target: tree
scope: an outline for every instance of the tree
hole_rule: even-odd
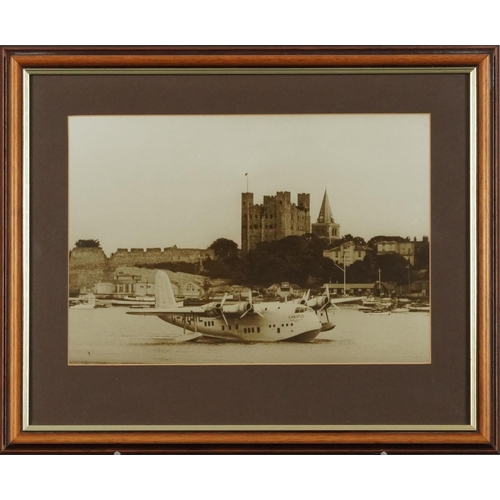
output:
[[[262,242],[243,257],[245,275],[247,284],[259,286],[267,286],[274,283],[279,283],[284,281],[306,286],[312,281],[324,282],[328,280],[335,271],[333,264],[330,260],[323,257],[324,242],[313,235],[308,234],[301,236],[291,236],[275,241]]]
[[[75,244],[76,249],[77,248],[101,248],[99,240],[95,239],[79,239]]]
[[[330,248],[334,248],[343,244],[351,241],[355,243],[355,245],[361,246],[365,246],[366,245],[366,241],[362,237],[358,236],[354,236],[350,234],[348,234],[337,240],[327,246]]]
[[[215,253],[216,258],[221,258],[225,259],[233,257],[238,254],[238,245],[234,241],[224,238],[218,238],[207,248],[214,250],[214,255]]]
[[[383,255],[376,255],[374,265],[376,271],[381,270],[382,282],[390,281],[399,284],[405,284],[408,280],[408,262],[402,255],[396,254],[387,254]]]

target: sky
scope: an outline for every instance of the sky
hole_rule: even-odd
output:
[[[241,243],[241,193],[248,190],[254,194],[254,203],[262,203],[263,195],[273,195],[278,191],[291,191],[292,202],[297,203],[297,193],[311,193],[311,221],[315,223],[326,187],[335,221],[340,224],[341,235],[350,234],[368,239],[377,235],[395,235],[421,238],[430,233],[430,114],[306,114],[301,115],[179,115],[157,116],[73,116],[69,118],[69,249],[79,239],[99,239],[104,250],[108,255],[118,248],[144,248],[177,246],[181,248],[205,248],[220,236]]]

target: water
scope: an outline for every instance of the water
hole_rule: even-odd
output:
[[[351,306],[328,312],[335,317],[336,326],[332,331],[321,333],[312,343],[256,343],[252,344],[208,341],[176,342],[183,333],[181,328],[169,324],[153,316],[126,316],[126,308],[119,307],[85,310],[69,310],[69,364],[152,364],[156,365],[232,364],[393,364],[430,363],[431,353],[430,315],[426,313],[414,313],[383,315],[373,315],[362,313]]]

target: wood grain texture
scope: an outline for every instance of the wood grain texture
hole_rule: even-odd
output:
[[[6,251],[2,263],[2,385],[2,451],[9,453],[78,453],[85,452],[108,453],[118,450],[133,453],[217,453],[221,452],[242,453],[330,453],[375,453],[386,449],[394,452],[477,453],[499,453],[499,264],[498,113],[498,47],[401,47],[397,48],[381,47],[275,47],[263,48],[235,47],[217,48],[195,47],[148,47],[137,49],[126,47],[75,48],[61,47],[10,47],[2,49],[2,207],[3,213],[2,248]],[[419,67],[423,66],[455,67],[466,66],[478,68],[478,161],[477,184],[478,293],[477,312],[478,338],[477,360],[478,378],[478,431],[464,432],[31,432],[22,430],[22,102],[22,72],[24,68],[62,68],[219,67]]]
[[[27,55],[22,54],[13,56],[22,67],[40,68],[71,67],[117,68],[124,67],[177,67],[181,68],[196,67],[230,68],[241,67],[407,67],[430,66],[477,66],[488,56],[484,54],[468,54],[458,57],[448,54],[429,54],[417,55],[411,54],[389,55],[292,55],[286,54],[264,55],[172,55],[168,54],[158,55],[126,55],[122,54],[104,55]]]
[[[1,278],[0,301],[0,323],[2,329],[0,333],[0,400],[0,451],[4,449],[6,445],[5,424],[7,420],[6,413],[6,383],[7,377],[6,373],[8,364],[7,362],[5,337],[6,331],[5,325],[7,304],[6,258],[5,244],[6,231],[2,229],[0,239],[0,272]],[[0,186],[0,207],[1,227],[6,229],[7,225],[6,192],[7,180],[7,172],[6,166],[7,160],[6,140],[7,122],[6,110],[5,65],[6,59],[4,50],[0,48],[0,163],[1,167]]]
[[[478,168],[477,180],[478,184],[477,194],[478,198],[477,226],[478,260],[478,299],[477,303],[478,341],[477,363],[478,373],[478,430],[488,441],[491,437],[490,404],[492,383],[491,376],[491,365],[487,356],[491,351],[491,340],[488,334],[491,327],[491,307],[489,298],[491,297],[491,253],[492,247],[491,234],[492,212],[491,199],[490,148],[491,134],[489,134],[491,106],[490,96],[490,71],[487,63],[484,61],[478,66],[478,150],[477,154]]]
[[[9,132],[9,152],[7,169],[8,177],[8,208],[7,217],[8,241],[7,292],[8,302],[8,319],[7,323],[9,367],[8,378],[8,399],[10,403],[8,417],[8,435],[12,439],[22,430],[22,297],[22,190],[23,186],[22,169],[22,68],[15,60],[10,59],[10,69],[8,104]]]

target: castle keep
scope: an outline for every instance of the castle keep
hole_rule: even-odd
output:
[[[310,195],[303,193],[298,194],[297,205],[291,203],[291,192],[277,192],[275,196],[264,196],[263,204],[258,205],[253,203],[253,193],[242,193],[241,218],[241,246],[242,252],[247,252],[257,246],[259,242],[278,240],[293,235],[302,235],[310,232]]]

